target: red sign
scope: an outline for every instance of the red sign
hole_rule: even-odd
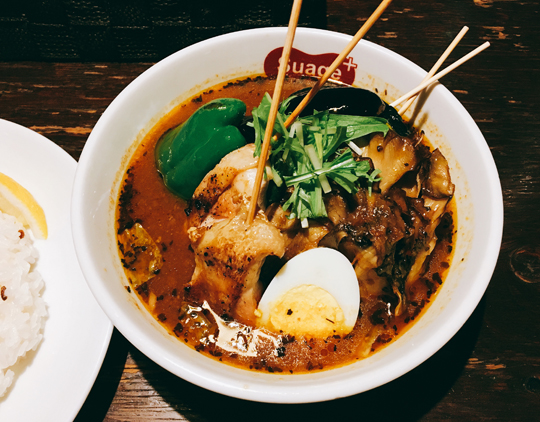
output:
[[[293,48],[290,55],[287,71],[287,75],[291,77],[311,76],[316,77],[322,76],[330,65],[337,57],[338,53],[328,53],[316,55],[311,55]],[[352,57],[347,57],[344,62],[340,65],[332,75],[331,79],[337,80],[347,84],[353,84],[355,77],[357,65],[353,61]],[[267,76],[277,75],[283,47],[275,49],[268,54],[264,63],[264,70]]]

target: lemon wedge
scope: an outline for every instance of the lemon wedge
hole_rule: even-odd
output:
[[[0,172],[0,211],[16,217],[25,227],[31,229],[36,239],[46,239],[48,236],[48,231],[45,214],[42,208],[37,202],[30,192],[10,177]]]

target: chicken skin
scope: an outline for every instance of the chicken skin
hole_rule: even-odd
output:
[[[262,287],[259,282],[259,274],[267,256],[272,255],[282,257],[285,251],[285,239],[279,230],[270,223],[263,212],[259,210],[252,224],[247,224],[246,220],[256,173],[257,159],[253,157],[254,146],[250,144],[225,156],[213,170],[208,173],[196,190],[190,205],[189,226],[188,233],[195,256],[195,270],[189,285],[190,294],[207,300],[213,310],[218,314],[231,316],[245,324],[253,324],[255,320],[254,312],[262,293]]]

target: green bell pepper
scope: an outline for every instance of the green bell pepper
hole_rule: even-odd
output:
[[[157,143],[155,153],[157,168],[161,175],[167,188],[180,197],[187,200],[191,198],[195,190],[207,173],[214,168],[225,155],[245,145],[246,141],[238,128],[242,122],[246,109],[245,103],[240,100],[231,98],[224,98],[214,100],[202,106],[184,123],[165,133]]]

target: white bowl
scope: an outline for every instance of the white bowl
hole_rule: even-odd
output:
[[[144,309],[135,296],[126,292],[123,270],[118,257],[114,232],[114,210],[122,174],[135,147],[159,118],[183,100],[217,83],[239,77],[262,74],[264,59],[270,51],[283,45],[287,28],[264,28],[223,35],[186,48],[161,61],[138,77],[112,102],[93,129],[80,158],[73,191],[72,219],[75,248],[85,277],[98,302],[120,332],[137,348],[162,367],[190,382],[222,394],[249,400],[279,403],[300,403],[322,401],[356,394],[387,383],[419,365],[443,346],[462,326],[478,304],[489,282],[497,260],[502,235],[503,213],[500,182],[489,148],[474,121],[457,99],[441,84],[431,91],[418,119],[433,144],[440,148],[449,161],[456,190],[458,213],[458,231],[453,262],[445,282],[427,312],[401,337],[369,358],[344,367],[311,374],[285,375],[258,373],[227,366],[197,353],[166,332]],[[367,41],[361,41],[350,55],[357,66],[355,84],[388,93],[384,99],[390,102],[418,84],[426,74],[422,69],[399,55]],[[322,30],[299,28],[293,46],[308,54],[339,53],[350,40],[351,36]]]

